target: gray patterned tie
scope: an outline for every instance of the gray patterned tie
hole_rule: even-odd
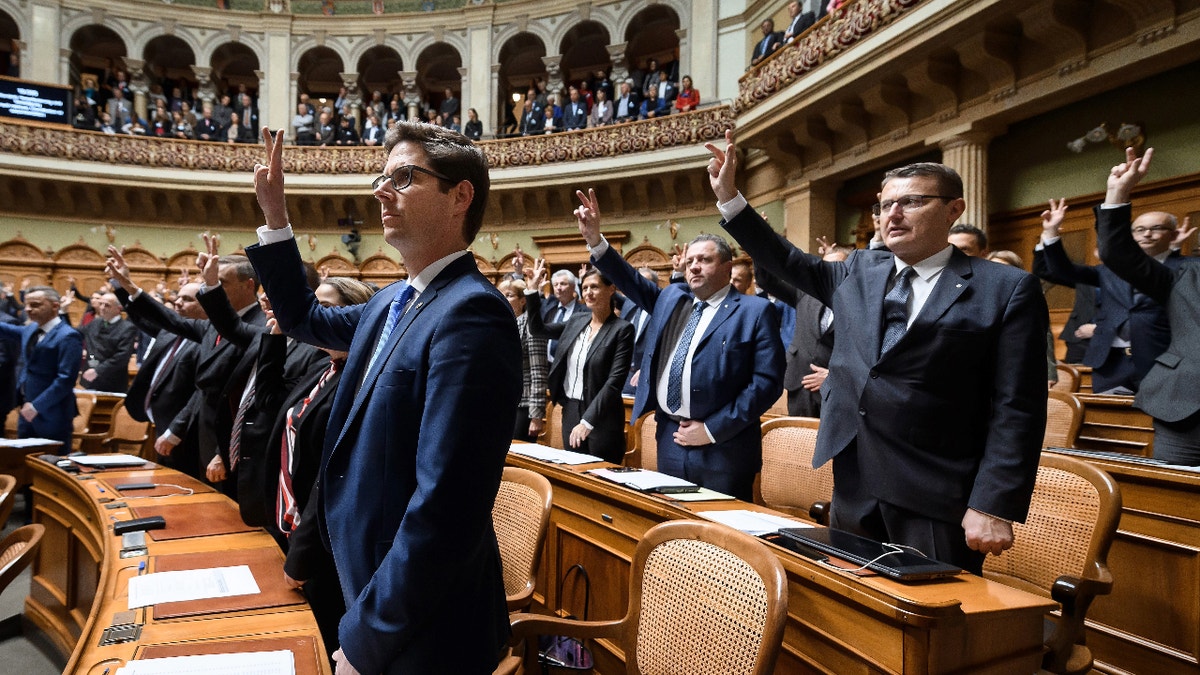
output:
[[[901,338],[907,330],[908,316],[908,309],[907,305],[911,290],[911,277],[916,273],[912,266],[901,269],[892,288],[885,297],[883,302],[884,312],[884,331],[880,355],[886,354]]]

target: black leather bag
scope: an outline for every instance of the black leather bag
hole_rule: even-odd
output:
[[[539,636],[538,643],[539,650],[538,659],[544,675],[564,671],[575,673],[592,672],[594,665],[593,655],[580,638],[558,635]],[[583,579],[585,595],[584,599],[583,620],[587,620],[590,601],[590,579],[583,565],[578,563],[568,568],[559,582],[557,596],[561,605],[564,584],[571,574],[577,572],[579,577]],[[572,615],[567,616],[572,619],[577,618]]]

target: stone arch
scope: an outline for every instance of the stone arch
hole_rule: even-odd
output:
[[[197,63],[195,46],[176,35],[160,32],[155,36],[146,40],[138,47],[137,52],[145,62],[144,71],[150,79],[152,87],[158,87],[161,94],[168,94],[162,83],[168,80],[176,81],[181,80],[193,81],[195,77],[191,67]],[[153,102],[150,107],[153,113]]]
[[[514,108],[521,103],[521,98],[534,78],[546,78],[546,68],[542,58],[547,55],[547,43],[537,34],[530,32],[522,32],[513,35],[503,42],[497,53],[497,60],[501,64],[498,76],[497,89],[499,117],[496,121],[498,130],[510,125],[515,125],[519,110]],[[519,97],[517,101],[513,100],[512,95]]]
[[[417,74],[417,84],[426,103],[436,110],[445,98],[444,91],[447,87],[453,92],[457,92],[461,100],[461,76],[457,70],[463,67],[462,53],[446,42],[432,42],[420,51],[414,65]]]
[[[25,2],[18,2],[14,0],[0,0],[0,14],[5,15],[5,19],[10,22],[15,31],[14,38],[21,39],[21,36],[26,36],[30,35],[31,30],[27,13],[23,6]]]
[[[396,49],[386,44],[380,45],[368,45],[366,49],[359,50],[354,59],[355,69],[359,76],[358,83],[365,103],[370,101],[373,91],[378,90],[384,94],[385,106],[392,94],[401,92],[402,86],[401,79],[398,73],[404,70],[404,60]]]
[[[295,72],[300,71],[305,55],[315,49],[322,49],[327,50],[337,57],[343,65],[341,72],[345,72],[345,64],[354,63],[350,53],[339,40],[330,39],[318,40],[316,36],[308,35],[293,44],[291,53],[292,59],[291,70]]]
[[[678,59],[680,41],[675,31],[685,25],[685,19],[689,16],[686,9],[681,10],[677,3],[664,2],[639,7],[635,4],[630,4],[630,10],[621,23],[619,35],[621,42],[626,43],[625,58],[630,71],[641,70],[650,58],[656,58],[660,64],[670,62],[664,58],[670,53],[672,61]],[[638,11],[632,11],[636,6]]]
[[[10,55],[16,52],[19,67],[18,74],[23,74],[28,78],[28,71],[24,66],[24,58],[19,52],[19,43],[24,33],[21,26],[16,17],[20,17],[22,13],[10,13],[6,11],[4,5],[0,5],[0,58],[6,70],[10,61]]]
[[[245,84],[248,92],[253,96],[257,94],[260,84],[256,71],[263,70],[262,64],[254,50],[243,42],[224,42],[213,50],[208,63],[212,70],[211,78],[219,94],[228,93],[232,96],[239,86]]]
[[[611,67],[611,59],[605,47],[613,42],[608,27],[593,18],[575,23],[564,35],[558,45],[558,53],[562,55],[560,66],[564,82],[576,82],[582,79],[590,79],[590,75],[597,69],[602,68],[608,71]]]
[[[314,45],[301,54],[296,70],[300,74],[297,82],[298,92],[305,92],[314,98],[335,98],[338,91],[343,85],[340,73],[345,72],[345,62],[337,51],[327,46]]]
[[[131,53],[140,54],[142,59],[149,61],[147,51],[151,44],[166,38],[177,40],[187,47],[191,52],[193,64],[200,63],[199,55],[204,51],[202,43],[193,32],[185,27],[176,26],[173,31],[169,32],[160,24],[151,24],[146,31],[138,35],[135,42],[130,45]]]
[[[128,34],[128,26],[123,23],[116,23],[111,26],[92,23],[89,14],[81,25],[66,35],[70,36],[64,42],[70,50],[71,84],[78,84],[82,75],[88,73],[101,79],[107,76],[109,69],[118,64],[118,59],[129,55],[128,46],[132,40],[132,36]]]

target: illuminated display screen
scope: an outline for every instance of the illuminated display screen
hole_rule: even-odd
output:
[[[0,116],[46,123],[70,125],[72,113],[72,90],[68,87],[38,83],[4,77],[0,77]]]

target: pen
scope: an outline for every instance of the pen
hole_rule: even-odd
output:
[[[142,575],[145,570],[146,566],[146,561],[144,560],[139,562],[138,569],[138,576]]]

